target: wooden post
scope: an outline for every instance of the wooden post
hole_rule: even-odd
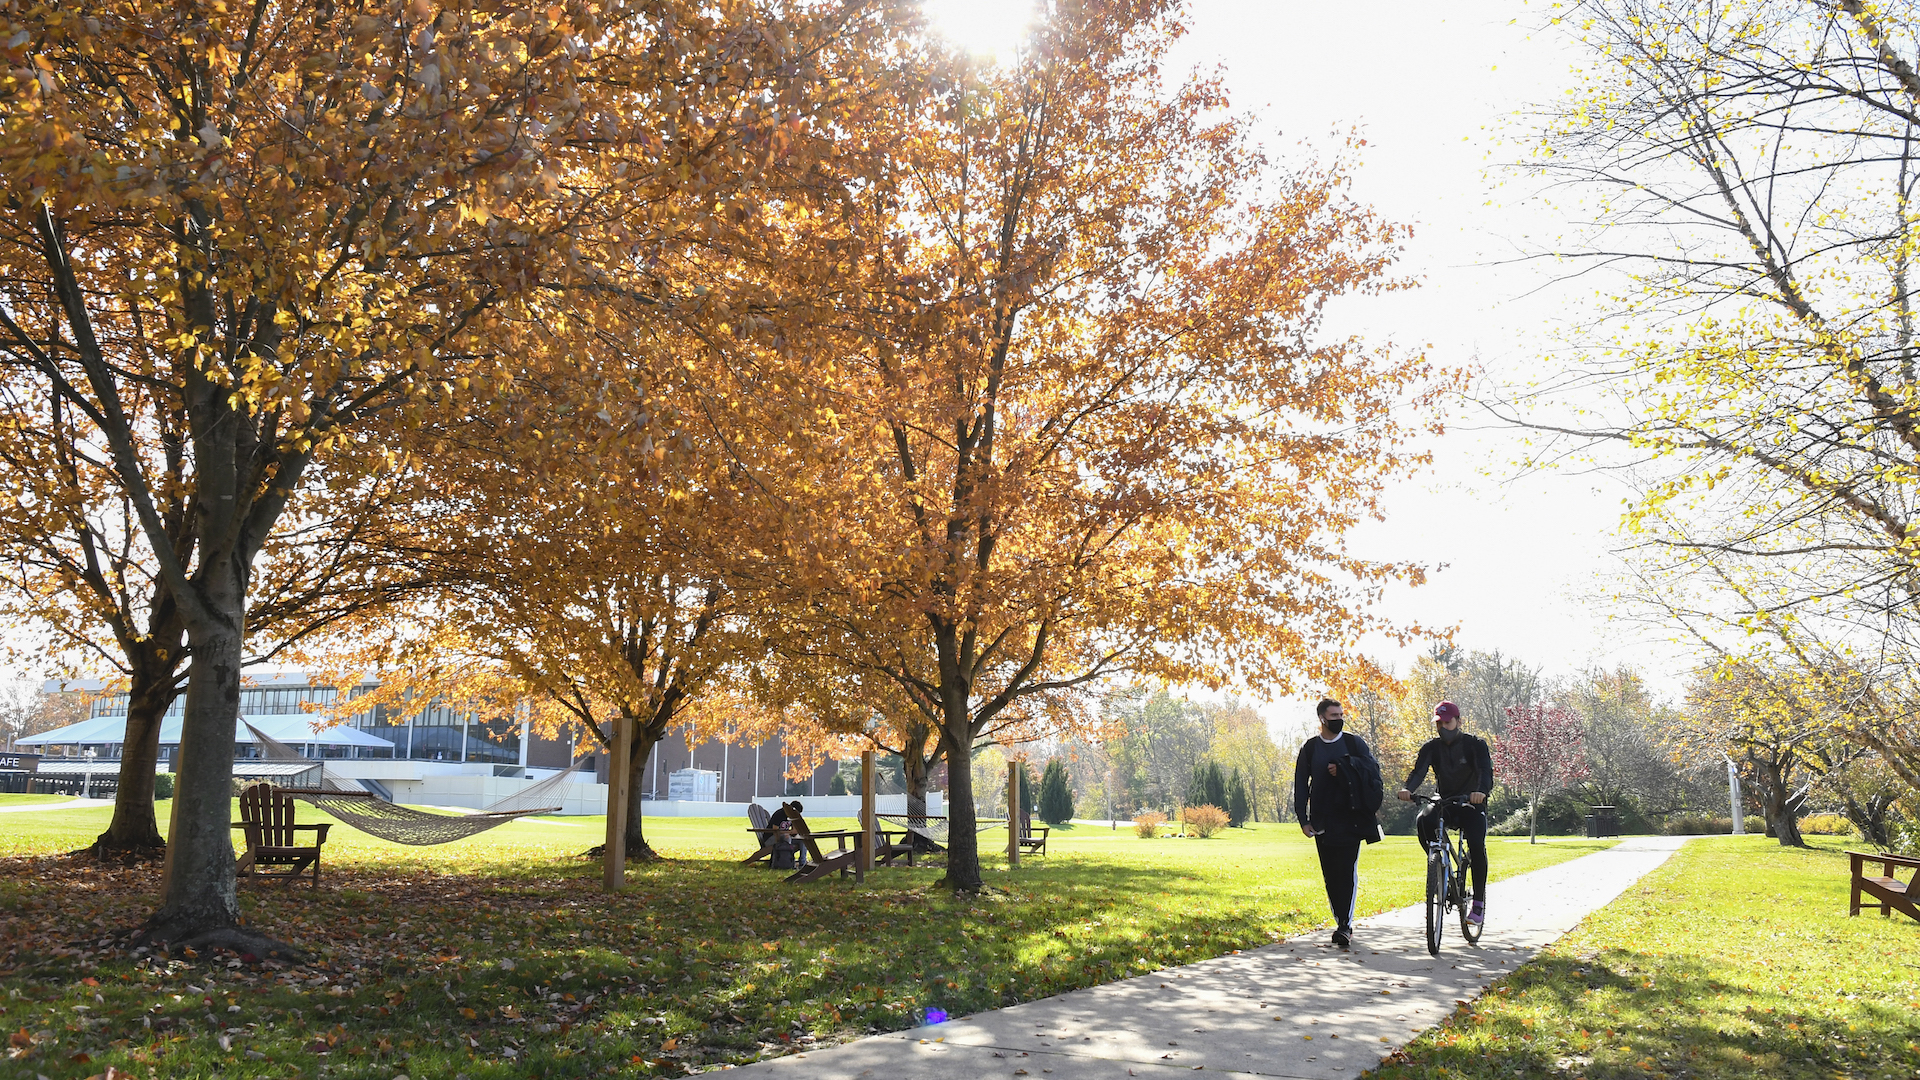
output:
[[[617,715],[611,721],[614,731],[608,773],[607,823],[603,862],[603,879],[605,891],[614,892],[624,889],[626,864],[625,827],[631,794],[629,762],[633,732],[631,718]]]
[[[861,765],[861,801],[860,820],[862,835],[856,875],[857,880],[863,880],[865,872],[873,867],[876,816],[874,799],[875,775],[874,751],[869,749],[862,752]]]
[[[1021,762],[1014,760],[1009,762],[1007,794],[1008,816],[1008,832],[1007,851],[1010,868],[1017,867],[1019,860],[1019,841],[1018,830],[1021,793]]]

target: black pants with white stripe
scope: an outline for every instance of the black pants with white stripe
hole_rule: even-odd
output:
[[[1314,837],[1331,911],[1338,929],[1350,932],[1357,890],[1357,862],[1364,840],[1358,835],[1333,835],[1324,833]]]

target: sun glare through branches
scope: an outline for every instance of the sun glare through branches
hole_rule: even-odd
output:
[[[1011,57],[1032,26],[1036,13],[1035,0],[922,0],[929,24],[934,31],[957,47],[975,56],[1000,61]]]

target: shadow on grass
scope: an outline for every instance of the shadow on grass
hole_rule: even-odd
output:
[[[242,901],[250,926],[313,949],[316,966],[277,972],[227,966],[222,956],[167,965],[96,947],[93,934],[137,921],[159,887],[155,868],[110,868],[59,858],[15,860],[0,888],[0,987],[24,992],[7,1025],[48,1032],[27,1048],[34,1070],[56,1080],[95,1075],[108,1064],[145,1074],[312,1075],[323,1061],[335,1075],[389,1076],[401,1066],[415,1075],[573,1076],[617,1066],[644,1074],[755,1058],[822,1041],[912,1026],[932,1008],[957,1016],[1262,944],[1317,919],[1317,880],[1300,903],[1251,903],[1223,894],[1212,876],[1186,868],[1138,867],[1084,857],[991,877],[999,891],[962,901],[934,887],[940,868],[875,871],[865,885],[784,886],[776,874],[723,859],[676,859],[636,869],[625,893],[599,893],[597,866],[548,862],[543,874],[502,878],[335,866],[321,891],[260,881],[242,884]]]

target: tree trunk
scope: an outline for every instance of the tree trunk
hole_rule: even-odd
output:
[[[1887,816],[1894,800],[1890,796],[1876,795],[1861,799],[1849,794],[1844,797],[1845,816],[1859,830],[1866,841],[1884,850],[1891,850],[1893,846],[1892,830]]]
[[[1763,812],[1769,829],[1784,847],[1806,847],[1797,826],[1792,796],[1788,790],[1784,770],[1778,764],[1755,762],[1755,775],[1760,782]]]
[[[927,812],[927,795],[931,764],[909,741],[901,756],[908,815],[924,817]]]
[[[925,746],[927,729],[923,727],[909,727],[908,736],[904,741],[901,758],[906,796],[906,807],[908,816],[923,817],[927,816],[927,799],[932,769],[944,755],[944,740],[936,741],[932,756],[924,756],[919,748]],[[912,833],[912,840],[917,854],[930,854],[938,849],[934,843],[918,833]],[[947,812],[951,824],[952,805],[948,803]]]
[[[225,948],[245,958],[302,958],[299,950],[242,928],[235,880],[236,862],[231,840],[233,812],[233,770],[243,657],[246,570],[237,559],[216,562],[203,570],[198,591],[209,617],[188,622],[188,638],[193,658],[189,670],[176,771],[176,789],[163,874],[161,906],[142,927],[134,942],[182,948]]]
[[[632,742],[629,767],[630,781],[626,821],[626,856],[629,863],[644,863],[656,861],[661,857],[650,847],[645,838],[643,801],[640,796],[646,767],[658,739],[649,726],[636,724]]]
[[[941,739],[949,766],[948,810],[949,826],[947,872],[940,884],[957,893],[978,893],[984,886],[979,856],[970,756],[971,733],[964,718],[960,722],[960,736],[955,738],[951,721],[942,731]]]
[[[241,673],[242,633],[238,626],[190,628],[196,658],[190,669],[176,769],[177,785],[171,821],[171,838],[164,870],[162,909],[154,915],[152,925],[191,931],[239,925],[231,831],[232,770]]]
[[[91,850],[98,856],[148,853],[164,849],[166,844],[157,827],[154,796],[160,730],[165,714],[175,698],[175,665],[163,663],[133,665],[114,812],[108,829],[98,836]]]
[[[1537,792],[1529,795],[1529,816],[1530,844],[1537,844],[1537,815],[1538,797]]]

